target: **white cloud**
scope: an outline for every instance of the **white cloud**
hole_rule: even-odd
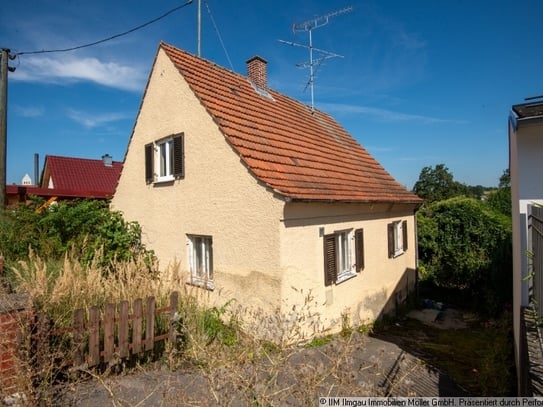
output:
[[[94,57],[76,58],[71,57],[67,58],[57,57],[30,56],[26,57],[22,57],[20,65],[17,69],[17,74],[11,76],[15,80],[31,82],[62,83],[87,81],[92,82],[108,87],[131,91],[142,91],[145,81],[146,75],[144,71],[135,67],[115,62],[103,62]]]
[[[387,122],[408,121],[421,122],[426,124],[443,123],[451,123],[462,124],[466,121],[448,119],[444,119],[421,115],[417,115],[384,109],[371,107],[345,104],[326,103],[324,104],[319,104],[319,108],[329,112],[356,114],[373,117]]]
[[[78,123],[79,123],[88,128],[93,128],[109,124],[109,123],[118,121],[130,118],[130,116],[125,114],[119,113],[113,113],[93,114],[73,109],[68,109],[67,114],[69,118]]]
[[[12,106],[12,108],[17,116],[25,117],[30,118],[42,116],[45,112],[45,109],[41,106],[24,106],[14,105],[16,106]]]

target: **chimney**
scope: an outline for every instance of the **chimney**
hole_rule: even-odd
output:
[[[34,185],[40,186],[39,185],[39,155],[40,154],[36,153],[34,155]]]
[[[110,154],[106,154],[102,156],[102,158],[104,166],[109,167],[111,167],[113,163],[112,156],[108,155]]]
[[[262,58],[258,56],[255,56],[246,61],[247,65],[248,78],[259,88],[263,89],[267,89],[267,71],[266,69],[267,61]]]

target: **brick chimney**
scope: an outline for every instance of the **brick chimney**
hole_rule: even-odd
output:
[[[266,69],[267,61],[262,58],[258,56],[255,56],[246,61],[247,65],[248,78],[259,88],[263,89],[267,89],[267,71]]]

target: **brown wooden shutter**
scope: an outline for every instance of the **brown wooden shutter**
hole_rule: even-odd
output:
[[[407,225],[407,221],[404,220],[402,223],[403,241],[403,249],[405,252],[408,248],[408,240]]]
[[[174,149],[173,154],[174,158],[173,169],[173,173],[174,177],[179,178],[184,177],[184,134],[182,133],[173,137],[173,147]]]
[[[329,286],[333,284],[337,279],[337,268],[336,239],[334,233],[329,235],[325,235],[323,239],[324,241],[324,270],[325,286]]]
[[[154,166],[153,161],[154,151],[153,144],[151,143],[145,145],[145,179],[147,184],[151,184],[154,180]]]
[[[393,259],[394,255],[394,223],[390,223],[387,225],[388,245],[388,257]]]
[[[212,237],[209,237],[209,277],[212,281],[213,277],[213,244]]]
[[[355,232],[355,246],[356,268],[356,272],[359,272],[364,269],[364,238],[363,229],[356,229]]]

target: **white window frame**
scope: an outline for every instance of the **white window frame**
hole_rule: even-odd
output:
[[[354,234],[352,229],[347,230],[337,231],[334,232],[336,241],[337,255],[337,274],[336,285],[351,278],[357,275],[356,270],[356,266],[353,261],[354,257]]]
[[[155,142],[154,148],[155,150],[155,171],[156,183],[173,181],[175,179],[174,174],[174,166],[173,162],[174,152],[174,144],[173,137],[169,137]]]
[[[394,257],[396,257],[404,253],[403,230],[403,222],[401,221],[397,221],[393,223],[394,237],[393,242],[394,240]]]
[[[212,236],[197,235],[187,235],[187,241],[190,276],[190,284],[206,288],[210,290],[214,290],[213,271],[213,261]]]

